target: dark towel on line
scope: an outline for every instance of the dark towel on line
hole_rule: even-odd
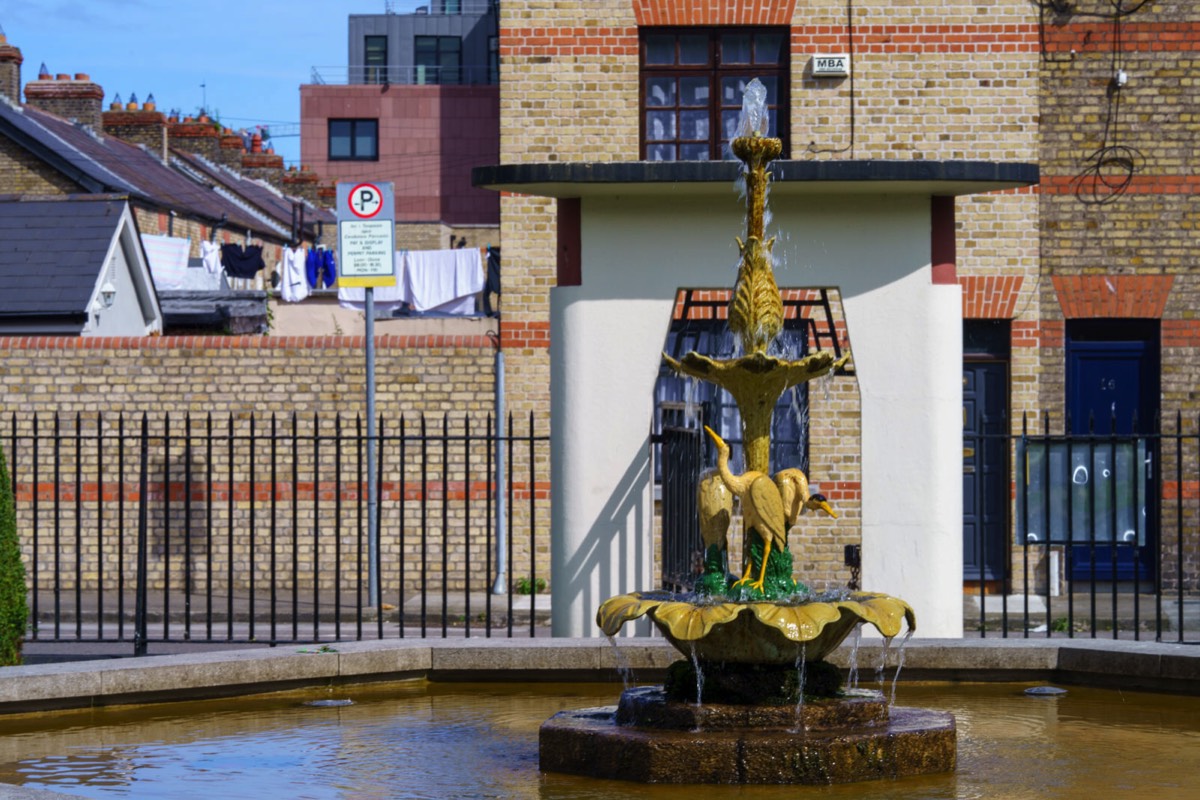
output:
[[[251,245],[243,250],[240,245],[232,244],[225,244],[221,246],[222,260],[225,270],[229,277],[249,279],[253,277],[266,266],[262,257],[262,247],[258,245]]]

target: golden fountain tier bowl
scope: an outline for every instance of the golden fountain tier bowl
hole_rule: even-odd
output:
[[[884,637],[891,639],[900,633],[902,620],[910,633],[915,630],[915,613],[905,601],[884,594],[852,593],[844,600],[791,603],[755,602],[696,603],[666,592],[647,592],[616,596],[604,602],[597,613],[597,624],[606,635],[615,635],[625,622],[648,616],[674,647],[687,657],[707,662],[785,665],[821,660],[839,646],[859,622],[871,623]]]

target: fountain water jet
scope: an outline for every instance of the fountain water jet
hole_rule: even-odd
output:
[[[706,556],[696,594],[637,592],[607,599],[597,612],[597,625],[613,637],[624,623],[646,615],[685,658],[671,666],[665,686],[626,689],[618,707],[562,712],[545,723],[540,730],[540,765],[543,770],[647,782],[686,783],[832,783],[951,771],[956,761],[955,721],[950,714],[891,706],[881,695],[843,694],[840,671],[823,659],[863,622],[871,624],[890,642],[906,623],[908,636],[915,630],[915,614],[906,602],[886,595],[858,592],[830,599],[810,598],[807,587],[795,582],[787,535],[804,509],[837,516],[824,496],[810,493],[807,477],[797,469],[769,470],[771,418],[780,395],[801,383],[830,375],[847,361],[821,351],[793,361],[767,353],[783,328],[783,305],[772,267],[773,239],[764,238],[770,162],[781,153],[781,140],[766,137],[765,88],[754,80],[745,91],[742,120],[731,150],[745,164],[746,237],[737,241],[741,257],[728,314],[729,326],[740,342],[740,357],[720,360],[694,352],[666,362],[680,374],[719,385],[732,395],[741,413],[746,471],[738,476],[728,468],[729,448],[713,430],[706,429],[718,447],[718,471],[701,479],[696,498]],[[741,579],[727,579],[726,545],[734,495],[740,501],[745,527]]]

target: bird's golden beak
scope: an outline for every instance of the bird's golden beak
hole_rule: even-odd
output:
[[[708,426],[705,424],[704,429],[712,438],[718,445],[723,444],[723,441],[719,435]]]
[[[838,514],[832,507],[824,496],[820,494],[813,494],[809,499],[806,506],[814,509],[822,511],[833,518],[838,518]]]

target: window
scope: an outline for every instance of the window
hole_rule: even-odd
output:
[[[499,70],[500,64],[499,59],[498,36],[489,36],[488,43],[488,83],[494,85],[499,83]]]
[[[364,61],[365,71],[364,79],[366,83],[377,84],[389,83],[387,69],[388,65],[387,58],[387,37],[380,35],[365,36],[365,57]]]
[[[415,36],[414,40],[417,75],[416,84],[461,84],[461,55],[462,43],[460,37],[448,36]]]
[[[378,121],[373,119],[331,119],[328,124],[329,138],[329,160],[378,160]]]
[[[788,59],[786,28],[720,29],[647,29],[641,31],[641,158],[648,160],[711,160],[731,157],[728,146],[736,127],[745,86],[756,77],[766,86],[770,121],[769,134],[783,139],[784,158],[789,151],[787,123]]]

